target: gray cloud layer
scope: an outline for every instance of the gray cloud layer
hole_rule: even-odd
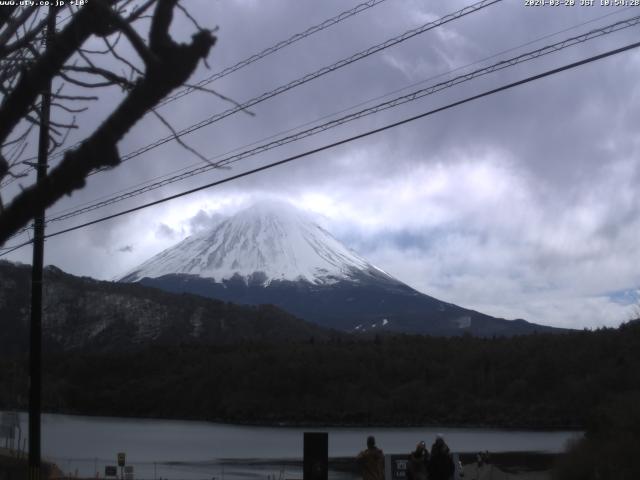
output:
[[[640,287],[639,259],[640,199],[636,186],[640,179],[639,142],[636,131],[640,118],[640,53],[633,51],[469,104],[291,164],[47,242],[47,261],[71,272],[111,279],[192,232],[204,228],[263,195],[277,195],[324,216],[327,226],[339,237],[382,268],[430,295],[492,314],[578,328],[617,324],[629,318],[631,297],[623,295]],[[457,74],[638,14],[638,10],[613,7],[525,7],[523,2],[505,1],[418,37],[251,108],[256,116],[236,115],[184,138],[207,156],[214,156],[543,37],[600,17],[607,17],[461,70]],[[465,5],[461,2],[390,1],[212,84],[216,90],[241,102]],[[207,173],[103,210],[50,227],[50,231],[212,181],[341,138],[413,115],[515,80],[635,41],[639,27],[634,27],[456,87],[407,105],[241,162],[231,170]],[[358,3],[339,1],[191,1],[188,6],[204,25],[220,25],[219,41],[209,61],[214,72]],[[200,161],[173,142],[107,173],[92,177],[87,188],[52,208],[51,214]],[[230,107],[228,103],[199,91],[160,110],[179,129]],[[122,153],[168,134],[164,125],[149,115],[122,144]],[[118,92],[108,91],[82,124],[88,129],[107,113]],[[186,39],[193,27],[178,16],[173,33]],[[31,254],[23,249],[10,258],[27,262]],[[202,67],[193,80],[212,74]]]

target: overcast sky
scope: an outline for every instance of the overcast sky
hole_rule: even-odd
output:
[[[640,52],[634,50],[500,93],[268,171],[47,241],[45,261],[75,274],[110,280],[205,225],[219,214],[230,214],[266,196],[282,198],[321,216],[331,232],[371,262],[424,293],[486,314],[572,328],[614,326],[631,318],[640,285],[640,136]],[[251,108],[254,115],[238,114],[184,137],[185,141],[210,158],[319,119],[339,112],[399,91],[408,92],[638,14],[640,8],[567,6],[527,7],[524,0],[506,0],[408,40]],[[470,4],[462,1],[387,0],[370,9],[210,84],[211,88],[241,103],[364,49]],[[522,78],[637,41],[638,25],[461,85],[237,163],[229,170],[212,171],[47,228],[51,232],[219,179],[456,101]],[[360,3],[352,0],[190,0],[183,2],[203,26],[218,27],[218,41],[209,58],[210,71],[202,66],[193,77],[193,83]],[[50,208],[48,216],[186,167],[202,165],[202,161],[173,142],[133,159],[113,171],[92,176],[86,188]],[[158,110],[179,130],[230,107],[227,103],[205,92],[195,92]],[[169,133],[155,117],[147,116],[119,146],[123,155]],[[120,97],[117,89],[107,89],[81,120],[81,127],[71,142],[89,133]],[[178,14],[172,33],[187,40],[195,27]],[[7,258],[30,264],[30,249],[25,247]],[[24,180],[3,191],[5,200],[12,195]]]

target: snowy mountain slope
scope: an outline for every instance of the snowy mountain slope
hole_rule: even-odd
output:
[[[442,301],[419,292],[384,272],[342,244],[308,217],[287,204],[268,202],[251,207],[218,224],[208,231],[195,235],[160,253],[125,275],[121,281],[134,282],[176,293],[190,293],[234,303],[255,305],[273,304],[298,317],[321,326],[360,334],[382,331],[439,335],[459,335],[467,332],[478,336],[512,335],[552,329],[522,321],[511,321],[495,318]]]
[[[145,277],[154,278],[169,274],[188,274],[223,281],[238,275],[245,278],[253,277],[259,273],[265,286],[275,280],[306,281],[315,284],[329,284],[346,279],[356,279],[354,273],[368,272],[373,275],[390,277],[342,244],[329,233],[311,220],[308,216],[285,203],[269,201],[253,206],[220,223],[211,230],[197,234],[160,253],[125,275],[121,281],[137,281]]]

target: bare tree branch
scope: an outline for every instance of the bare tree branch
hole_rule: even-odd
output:
[[[115,49],[115,44],[110,43],[107,38],[103,38],[103,40],[107,46],[108,49],[113,56],[118,60],[130,67],[131,71],[136,73],[140,75],[144,75],[144,72],[138,68],[126,59],[118,54]],[[117,39],[116,42],[117,44]]]
[[[97,82],[91,83],[76,79],[68,75],[61,71],[57,74],[69,83],[83,88],[102,88],[117,85],[116,83],[110,81],[102,82]]]
[[[31,6],[26,8],[15,18],[11,17],[8,19],[6,28],[0,35],[0,46],[4,46],[16,33],[18,30],[28,19],[36,10],[37,7]]]
[[[52,43],[45,52],[30,69],[23,72],[11,94],[5,97],[0,108],[0,142],[3,142],[34,103],[36,98],[43,89],[45,84],[50,81],[60,70],[64,64],[92,33],[97,30],[103,25],[105,13],[103,3],[99,1],[90,2],[79,11],[64,30],[54,36]]]
[[[133,88],[134,84],[127,79],[108,70],[92,65],[90,67],[72,66],[65,66],[63,70],[73,71],[78,72],[96,75],[100,75],[108,81],[108,85],[119,85],[123,88],[128,90]]]
[[[99,100],[99,97],[95,96],[70,95],[54,94],[52,94],[52,98],[61,99],[59,100],[81,101],[95,101]]]
[[[177,143],[187,150],[192,153],[205,163],[212,164],[212,162],[192,147],[187,144],[183,141],[175,130],[169,122],[160,114],[159,114],[154,107],[151,111],[171,132],[173,136]]]
[[[74,150],[67,151],[62,160],[42,181],[18,194],[0,215],[0,246],[4,243],[11,235],[30,221],[38,208],[48,207],[61,198],[84,186],[88,174],[95,169],[117,166],[120,162],[117,144],[130,129],[165,96],[186,82],[202,59],[206,58],[216,39],[209,31],[200,31],[194,34],[189,44],[178,44],[171,39],[169,31],[176,0],[158,0],[153,16],[149,39],[149,49],[153,55],[153,62],[148,63],[145,74],[104,122]],[[93,24],[97,21],[95,13],[101,11],[101,1],[90,2],[78,12],[67,28],[57,36],[52,48],[48,49],[32,70],[37,70],[45,77],[52,78],[62,67],[71,54],[80,47],[93,30]],[[0,140],[5,138],[26,111],[25,98],[32,105],[35,96],[24,91],[28,86],[41,85],[43,80],[25,74],[11,95],[12,102],[5,102],[0,108]],[[18,114],[6,111],[9,104],[21,109]],[[18,96],[16,92],[21,85],[23,90]],[[90,25],[80,24],[80,17]]]
[[[146,2],[131,13],[126,19],[127,22],[130,23],[142,17],[144,14],[157,0],[147,0]]]
[[[51,105],[53,107],[59,108],[67,112],[68,113],[80,113],[84,112],[88,110],[88,107],[77,108],[73,108],[58,102],[52,102]]]
[[[8,45],[3,45],[0,40],[0,56],[3,56],[23,48],[28,44],[34,41],[39,34],[43,31],[47,23],[47,19],[45,18],[35,27],[27,31],[21,38],[17,40],[13,43]]]
[[[124,20],[116,12],[111,12],[111,18],[112,20],[127,38],[143,61],[147,64],[158,61],[153,52],[145,43],[144,41],[128,22]]]
[[[183,7],[179,1],[178,0],[177,6],[183,13],[188,20],[190,20],[193,25],[199,30],[205,30],[199,24],[195,18],[189,13],[187,9]]]
[[[4,27],[4,26],[9,20],[12,17],[13,13],[17,7],[17,5],[7,5],[0,9],[0,28]]]
[[[240,110],[250,116],[255,116],[255,113],[249,110],[244,107],[239,103],[232,99],[223,95],[216,91],[202,86],[190,84],[183,85],[188,88],[205,92],[214,95],[222,100],[230,103],[236,107],[240,108]]]
[[[71,127],[66,129],[64,137],[59,141],[53,141],[53,145],[50,149],[49,153],[51,153],[57,149],[59,147],[65,144],[70,133],[72,129],[77,129],[78,127],[76,121],[76,116],[74,115],[72,119]]]

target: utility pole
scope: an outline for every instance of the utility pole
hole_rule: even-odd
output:
[[[34,216],[34,232],[32,278],[31,299],[30,336],[29,385],[29,433],[28,476],[29,480],[41,480],[41,421],[42,359],[42,315],[44,244],[44,221],[45,209],[43,208]],[[37,182],[39,183],[47,176],[48,149],[49,145],[49,126],[51,99],[51,81],[49,81],[41,93],[41,101],[37,172]],[[49,6],[46,39],[46,48],[50,48],[55,29],[56,14],[54,6]]]

